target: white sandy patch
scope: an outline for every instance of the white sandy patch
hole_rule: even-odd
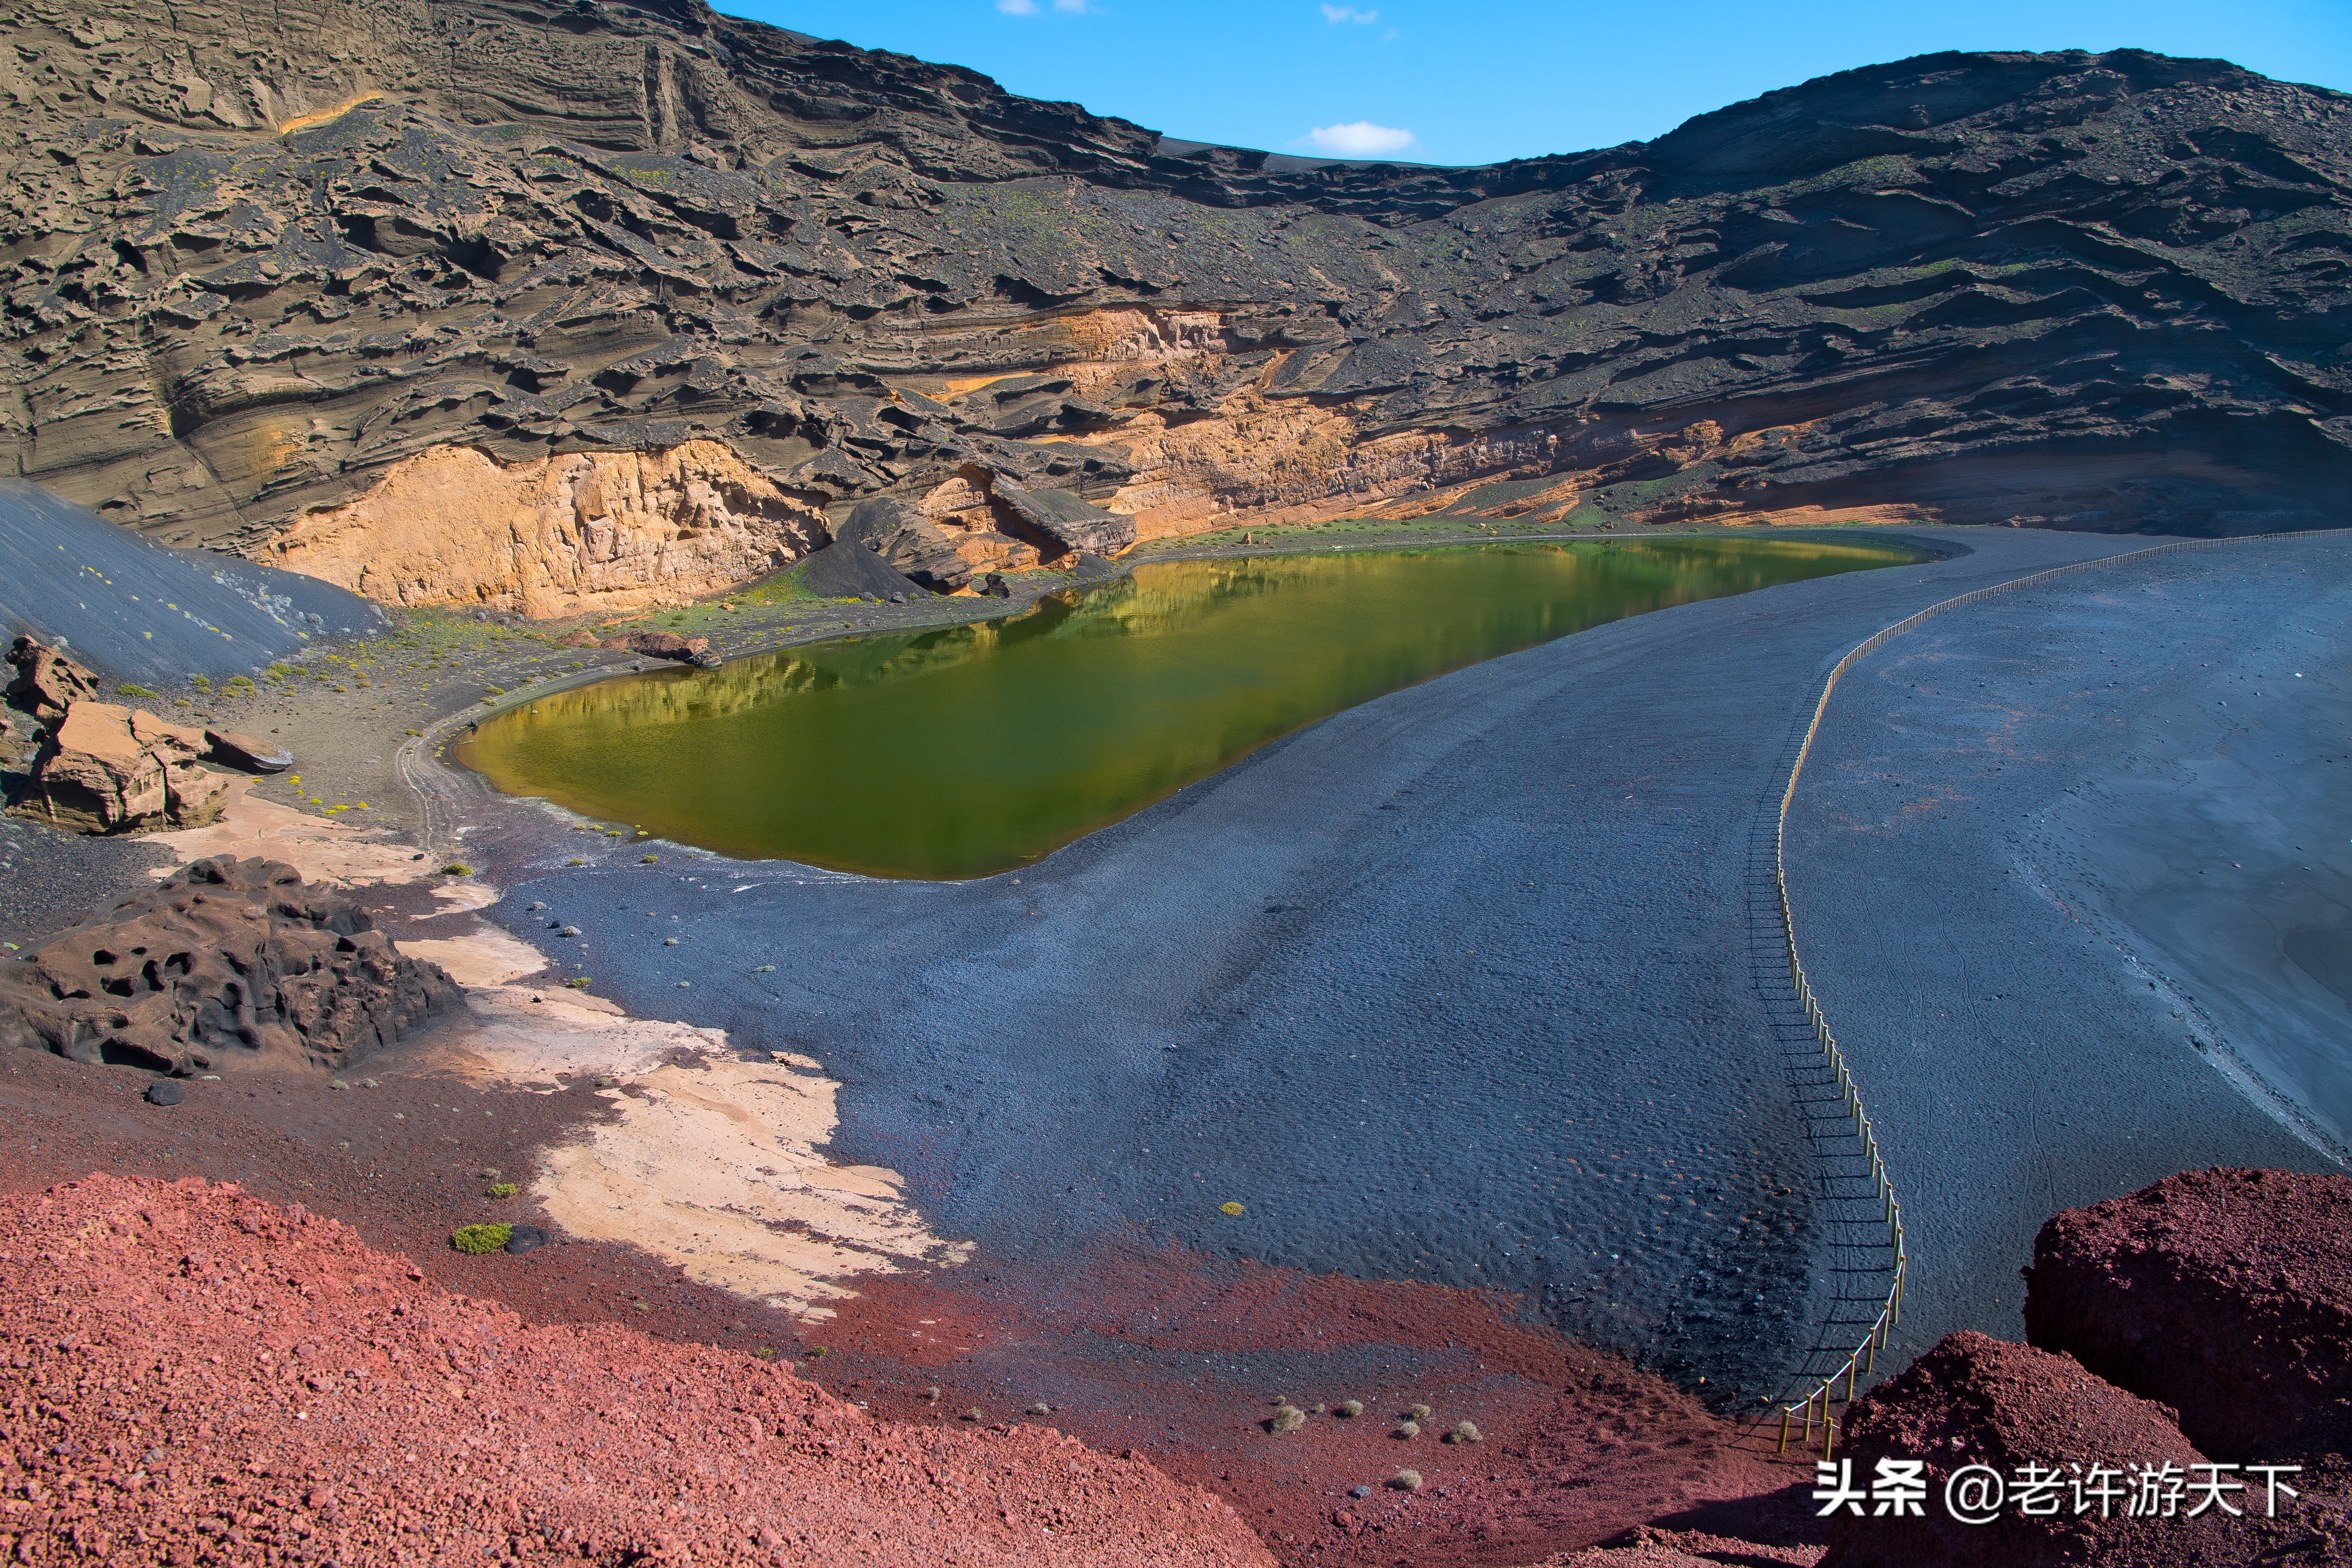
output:
[[[821,1302],[854,1294],[837,1281],[859,1273],[893,1272],[910,1264],[954,1265],[971,1256],[972,1243],[947,1243],[929,1232],[903,1196],[901,1177],[882,1167],[830,1164],[817,1151],[836,1126],[834,1081],[777,1065],[717,1059],[694,1067],[667,1065],[635,1075],[607,1095],[619,1110],[615,1121],[592,1129],[585,1141],[548,1153],[530,1190],[552,1219],[575,1237],[632,1242],[682,1268],[690,1278],[816,1319],[833,1315]]]
[[[675,1022],[633,1018],[611,1002],[562,987],[499,985],[468,990],[468,1004],[480,1026],[459,1043],[472,1059],[472,1070],[507,1079],[642,1074],[667,1062],[681,1050],[698,1058],[728,1048],[726,1033]]]
[[[485,928],[470,938],[401,942],[401,950],[443,963],[466,987],[476,1026],[438,1045],[438,1064],[465,1076],[552,1092],[564,1080],[610,1078],[617,1118],[543,1155],[530,1190],[553,1223],[576,1237],[632,1243],[685,1269],[691,1278],[814,1319],[833,1315],[824,1302],[855,1294],[842,1281],[854,1275],[966,1261],[973,1247],[937,1237],[904,1197],[902,1177],[886,1168],[831,1163],[818,1152],[836,1130],[835,1084],[807,1057],[779,1051],[767,1064],[734,1060],[725,1031],[629,1016],[614,1003],[562,986],[508,984],[541,967],[541,955],[511,934]]]
[[[476,920],[467,936],[394,940],[401,952],[440,964],[466,989],[475,1028],[443,1033],[435,1049],[439,1065],[472,1079],[551,1088],[549,1080],[611,1076],[617,1118],[544,1156],[531,1190],[554,1222],[574,1237],[632,1243],[681,1267],[694,1279],[816,1319],[833,1315],[824,1302],[854,1294],[842,1281],[857,1274],[965,1262],[974,1248],[935,1237],[903,1195],[901,1177],[886,1168],[833,1164],[818,1152],[835,1131],[835,1084],[809,1058],[777,1052],[768,1064],[733,1060],[726,1033],[676,1022],[633,1018],[614,1003],[564,986],[513,984],[546,969],[546,956],[513,934]],[[185,860],[220,855],[284,860],[309,880],[340,885],[416,882],[439,876],[440,859],[418,860],[384,828],[349,826],[254,797],[238,778],[217,824],[155,837]],[[434,889],[437,916],[484,909],[499,900],[499,889],[469,877]]]
[[[436,914],[445,914],[479,910],[496,903],[500,896],[500,889],[487,882],[477,879],[447,883],[433,890],[434,900],[445,906]]]
[[[346,826],[250,795],[255,779],[240,776],[231,782],[223,817],[209,826],[151,836],[151,841],[173,847],[181,863],[223,855],[279,860],[294,866],[306,880],[348,888],[363,883],[406,883],[437,873],[437,866],[413,858],[415,850],[394,840],[390,828]],[[174,867],[153,871],[160,879]]]
[[[395,942],[400,952],[437,963],[469,992],[478,988],[501,986],[513,980],[541,972],[549,961],[536,949],[510,933],[477,923],[478,929],[472,935],[455,939],[405,939]]]

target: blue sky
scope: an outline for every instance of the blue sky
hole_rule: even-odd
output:
[[[2220,56],[2266,74],[2352,91],[2352,0],[1979,0],[1955,6],[1884,0],[1815,5],[1691,0],[1660,3],[1507,4],[1495,0],[717,0],[720,9],[816,35],[971,67],[1028,96],[1069,100],[1181,137],[1283,151],[1380,153],[1435,163],[1475,163],[1604,146],[1660,134],[1695,114],[1832,71],[1947,48],[2144,47],[2179,55]]]

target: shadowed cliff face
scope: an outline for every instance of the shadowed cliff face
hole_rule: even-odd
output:
[[[1073,552],[1237,521],[1450,509],[1587,524],[1883,508],[1955,520],[2232,532],[2310,521],[2352,471],[2352,100],[2212,63],[2137,54],[1935,56],[1821,79],[1698,119],[1655,142],[1469,170],[1341,165],[1171,144],[1132,124],[1006,95],[981,76],[720,17],[698,5],[355,4],[152,8],[81,0],[23,11],[0,72],[15,140],[0,224],[6,278],[0,442],[25,475],[142,529],[261,554],[300,516],[333,510],[340,551],[363,564],[379,508],[394,551],[413,549],[415,520],[387,500],[395,466],[466,447],[501,465],[723,442],[784,510],[896,496],[934,580]],[[590,536],[625,527],[650,559],[711,561],[653,535],[708,529],[708,506],[528,529],[553,582],[593,583]],[[736,554],[772,567],[818,531],[799,524]],[[462,592],[524,602],[532,565]]]

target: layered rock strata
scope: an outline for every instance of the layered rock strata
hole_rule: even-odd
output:
[[[1091,523],[1090,550],[1244,520],[1440,510],[1576,525],[1840,517],[1865,508],[1959,521],[2224,532],[2296,525],[2327,510],[2352,468],[2352,374],[2340,350],[2352,294],[2352,101],[2226,65],[2136,53],[1940,55],[1840,74],[1703,116],[1654,142],[1473,169],[1327,164],[1165,141],[1139,126],[1010,96],[980,76],[720,16],[693,0],[642,6],[392,0],[163,15],[118,0],[47,0],[19,20],[0,78],[18,135],[1,203],[0,448],[26,476],[167,539],[270,553],[395,597],[449,590],[519,608],[683,596],[814,544],[805,519],[738,477],[718,527],[687,474],[706,444],[833,521],[877,495],[914,504],[974,572],[1018,566],[1043,545],[1007,523]],[[617,476],[623,456],[669,477],[616,479],[646,510],[582,508],[565,486]],[[1025,513],[1008,492],[1062,491],[1092,511]]]
[[[821,510],[787,495],[719,441],[698,440],[656,452],[577,452],[509,464],[477,447],[437,446],[398,464],[363,495],[338,508],[307,514],[268,543],[264,554],[275,565],[327,580],[383,603],[485,606],[541,618],[675,603],[782,570],[827,537]]]
[[[463,1003],[455,984],[438,966],[403,954],[347,897],[304,884],[298,871],[281,862],[221,857],[192,863],[143,897],[124,901],[96,920],[50,938],[0,969],[0,1044],[42,1049],[86,1063],[121,1063],[179,1075],[255,1067],[337,1068],[401,1038]]]

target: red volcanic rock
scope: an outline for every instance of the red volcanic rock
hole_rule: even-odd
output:
[[[2038,1235],[2023,1313],[2032,1343],[2071,1354],[2105,1378],[2177,1408],[2183,1429],[2205,1450],[2225,1459],[2257,1461],[2352,1447],[2352,1177],[2219,1169],[2177,1174],[2130,1195],[2055,1215]]]
[[[1226,1506],[1139,1462],[1113,1459],[1039,1426],[968,1430],[892,1426],[749,1354],[656,1342],[617,1325],[530,1327],[504,1308],[434,1289],[405,1259],[372,1251],[338,1223],[192,1179],[175,1183],[100,1176],[0,1201],[0,1406],[5,1411],[0,1554],[18,1563],[379,1564],[960,1564],[1130,1568],[1165,1564],[1272,1568],[1272,1559]]]
[[[2102,1464],[2128,1476],[2140,1465],[2176,1465],[2186,1479],[2204,1458],[2180,1433],[2169,1410],[2105,1383],[2067,1357],[1963,1331],[1950,1335],[1852,1407],[1842,1453],[1860,1490],[1869,1491],[1880,1459],[1926,1460],[1927,1492],[1922,1517],[1879,1517],[1866,1500],[1860,1518],[1843,1508],[1828,1521],[1832,1552],[1823,1568],[2028,1568],[2065,1563],[2215,1564],[2239,1557],[2215,1513],[2198,1520],[2130,1518],[2127,1495],[2078,1515],[2067,1482]],[[1962,1524],[1946,1508],[1946,1482],[1958,1469],[1980,1464],[2000,1472],[2006,1489],[2029,1464],[2059,1473],[2054,1515],[2029,1519],[2011,1500],[1990,1524]]]

